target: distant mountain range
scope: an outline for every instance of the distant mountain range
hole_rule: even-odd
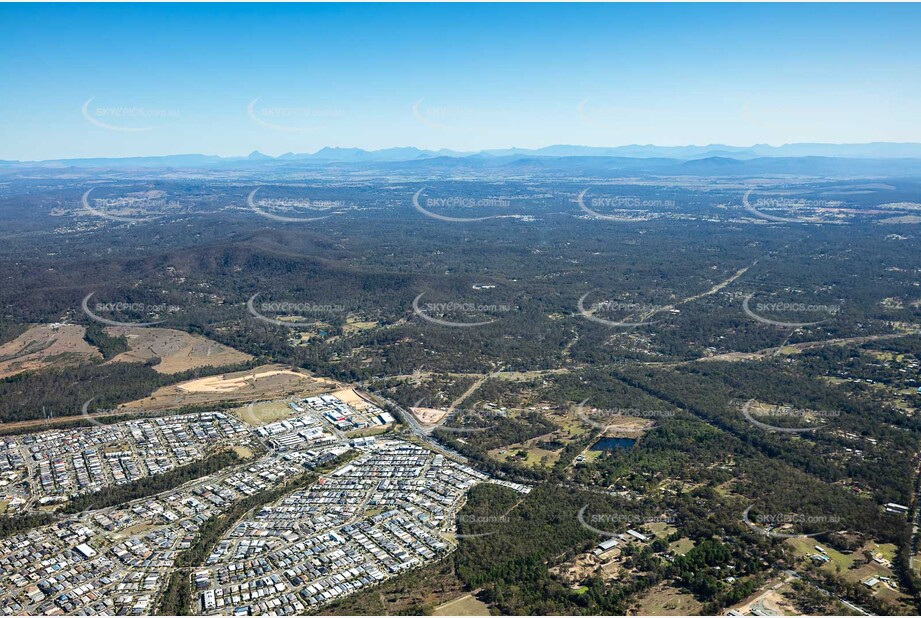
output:
[[[703,146],[672,146],[634,145],[611,147],[598,147],[555,145],[534,150],[516,149],[483,151],[483,154],[498,156],[509,155],[552,156],[589,156],[655,158],[660,157],[686,160],[713,157],[726,157],[738,159],[766,157],[802,157],[806,156],[854,158],[921,158],[921,143],[911,143],[875,142],[862,144],[839,144],[801,143],[778,146],[759,144],[748,147],[742,147],[714,144]]]
[[[358,148],[326,147],[314,153],[287,153],[274,158],[256,151],[246,156],[234,157],[194,154],[143,157],[66,159],[37,161],[0,161],[0,167],[7,170],[29,168],[91,168],[114,169],[146,168],[181,169],[244,169],[306,167],[354,164],[397,169],[489,170],[494,171],[587,171],[611,173],[618,170],[650,173],[695,174],[803,173],[808,174],[855,173],[915,174],[921,171],[921,143],[876,142],[863,144],[836,144],[804,143],[773,146],[762,144],[744,147],[715,144],[704,146],[670,146],[636,145],[609,147],[557,145],[536,149],[505,149],[464,152],[403,147],[369,151]]]

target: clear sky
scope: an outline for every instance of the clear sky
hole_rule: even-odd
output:
[[[426,5],[292,4],[174,5],[1,5],[0,13],[0,160],[197,153],[228,155],[314,151],[324,146],[453,148],[459,150],[573,144],[608,146],[636,143],[664,145],[816,142],[921,141],[921,5]]]

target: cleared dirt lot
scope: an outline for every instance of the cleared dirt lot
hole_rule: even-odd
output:
[[[409,409],[420,423],[425,426],[432,426],[436,425],[445,417],[449,410],[443,409],[426,408],[418,407],[414,407]]]
[[[110,327],[105,330],[109,335],[126,337],[130,350],[113,358],[111,362],[145,362],[153,358],[160,358],[161,362],[153,368],[160,373],[172,374],[207,366],[217,367],[242,363],[253,359],[250,355],[211,340],[205,337],[167,328],[121,327]]]
[[[85,328],[78,325],[65,324],[57,326],[43,325],[33,326],[17,338],[0,346],[0,380],[25,371],[76,364],[95,358],[101,358],[99,351],[84,340]]]
[[[372,403],[364,398],[352,388],[345,388],[334,392],[331,394],[359,411],[366,409],[369,405],[373,405]]]
[[[785,595],[791,591],[790,586],[792,579],[788,577],[783,581],[771,582],[768,588],[760,591],[734,607],[734,609],[744,615],[756,615],[752,612],[758,612],[762,615],[767,612],[771,612],[777,616],[791,616],[801,614]]]
[[[703,604],[698,601],[690,594],[664,584],[659,584],[637,599],[636,615],[648,615],[661,616],[670,615],[685,616],[699,614]]]
[[[130,409],[159,409],[227,402],[245,402],[276,399],[293,396],[311,396],[341,389],[342,385],[332,380],[316,377],[306,371],[282,365],[264,365],[254,369],[197,379],[161,388],[148,397],[121,406]]]

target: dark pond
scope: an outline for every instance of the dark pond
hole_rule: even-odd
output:
[[[590,450],[596,451],[605,450],[610,450],[627,449],[631,447],[635,444],[636,440],[631,438],[611,437],[604,437],[599,440],[590,447]]]

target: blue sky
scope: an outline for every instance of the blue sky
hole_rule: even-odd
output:
[[[636,143],[666,145],[813,142],[921,141],[921,5],[556,5],[362,5],[356,4],[282,5],[3,5],[0,13],[0,160],[197,153],[228,155],[314,151],[324,146],[453,148],[459,150],[573,144],[608,146]]]

